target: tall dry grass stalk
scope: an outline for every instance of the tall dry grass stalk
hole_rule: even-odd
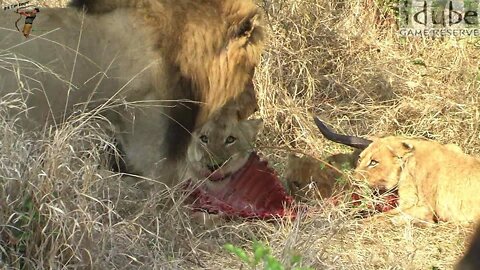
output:
[[[34,137],[15,128],[14,116],[6,114],[6,109],[15,106],[22,108],[21,98],[11,95],[0,99],[0,268],[47,269],[240,269],[240,262],[226,253],[221,247],[225,242],[248,248],[254,240],[262,241],[272,247],[274,255],[286,262],[293,254],[302,254],[304,265],[319,269],[449,269],[463,250],[465,235],[470,234],[468,229],[445,223],[428,228],[420,228],[356,219],[347,199],[336,206],[320,201],[308,201],[309,209],[294,221],[282,220],[275,222],[233,220],[210,226],[193,223],[175,191],[156,191],[151,181],[128,181],[109,171],[105,165],[107,157],[105,153],[111,143],[110,135],[98,127],[102,119],[95,117],[85,123],[85,115],[76,116],[57,129],[48,129]],[[316,113],[341,132],[365,135],[400,134],[430,137],[443,142],[457,143],[469,153],[478,154],[479,93],[478,40],[462,39],[425,40],[398,37],[388,14],[384,18],[379,1],[310,0],[264,1],[258,2],[265,9],[270,35],[269,44],[255,78],[261,110],[259,114],[265,121],[266,127],[258,142],[260,150],[275,168],[282,173],[288,152],[305,153],[320,157],[347,149],[321,139],[310,116]]]

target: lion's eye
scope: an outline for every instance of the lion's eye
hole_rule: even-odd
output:
[[[372,168],[376,166],[376,164],[377,166],[379,162],[375,160],[371,160],[369,164],[368,163],[368,167]]]
[[[205,135],[201,135],[200,138],[200,140],[204,143],[208,143],[208,137]]]
[[[235,142],[237,138],[236,138],[232,136],[228,136],[226,139],[225,143],[227,144],[231,144]]]

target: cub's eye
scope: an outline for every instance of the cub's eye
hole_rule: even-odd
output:
[[[372,168],[376,166],[376,164],[377,166],[379,162],[375,160],[371,160],[369,164],[368,163],[368,167]]]
[[[208,137],[205,135],[201,135],[200,138],[200,140],[204,143],[208,143]]]
[[[227,144],[231,144],[235,142],[237,138],[236,138],[232,136],[228,136],[226,139],[225,143]]]

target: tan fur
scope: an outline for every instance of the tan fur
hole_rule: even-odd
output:
[[[206,180],[206,186],[211,189],[216,189],[220,188],[227,183],[231,174],[237,171],[245,164],[253,150],[253,144],[262,126],[262,120],[258,119],[242,120],[239,121],[236,112],[227,111],[213,117],[200,128],[192,134],[192,139],[187,152],[187,165],[189,178],[196,181]]]
[[[236,97],[245,90],[247,83],[252,79],[254,68],[259,62],[261,53],[263,49],[264,37],[262,14],[252,1],[240,0],[121,0],[114,1],[107,0],[87,1],[87,10],[96,12],[113,10],[118,7],[125,7],[134,8],[139,17],[143,18],[139,26],[151,29],[150,37],[162,52],[169,64],[178,67],[181,75],[190,78],[198,99],[205,104],[200,116],[200,122],[205,121],[209,114],[220,108],[230,99]],[[162,26],[161,32],[155,28]]]
[[[326,161],[320,161],[311,157],[305,156],[301,158],[291,154],[288,159],[285,174],[286,182],[290,192],[298,200],[302,200],[310,198],[322,199],[331,197],[334,192],[340,189],[341,184],[337,181],[343,176],[341,170],[346,167],[351,168],[355,167],[356,155],[346,154],[336,154],[326,158]]]
[[[216,192],[223,189],[231,179],[231,175],[245,165],[252,151],[256,136],[262,127],[262,120],[258,119],[244,120],[239,120],[238,113],[234,104],[229,103],[220,111],[215,114],[200,128],[195,131],[192,135],[192,139],[188,148],[186,160],[183,169],[185,173],[181,174],[180,178],[193,180],[195,182],[203,184],[203,187],[212,192]],[[202,212],[194,212],[191,217],[192,221],[202,224],[208,228],[221,224],[225,221],[220,214],[213,214]],[[231,135],[237,139],[232,143],[227,143],[227,138]],[[208,141],[206,142],[202,141],[201,136],[205,136]],[[178,168],[182,171],[182,166]]]
[[[0,18],[0,45],[2,63],[0,69],[0,96],[16,96],[26,104],[27,112],[20,108],[12,108],[10,117],[19,117],[21,126],[30,130],[41,128],[45,123],[60,124],[73,115],[84,112],[104,115],[113,125],[116,136],[124,148],[129,170],[150,177],[172,177],[162,169],[185,157],[190,134],[195,127],[199,127],[216,111],[230,101],[237,109],[237,115],[245,118],[255,110],[256,102],[252,82],[255,67],[258,63],[263,46],[263,29],[260,10],[249,0],[179,0],[103,1],[91,1],[100,8],[104,5],[104,13],[85,14],[74,9],[42,9],[34,22],[34,31],[27,40],[14,28],[18,15],[12,12],[4,12]]]
[[[371,186],[381,189],[389,189],[398,188],[399,198],[399,207],[389,213],[394,214],[402,212],[413,218],[431,222],[435,219],[465,223],[473,221],[480,217],[480,197],[478,193],[480,186],[480,159],[464,154],[459,147],[451,144],[445,145],[432,141],[394,136],[374,140],[360,155],[358,165],[355,172],[356,178],[363,179]]]

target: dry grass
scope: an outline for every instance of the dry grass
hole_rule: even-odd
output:
[[[355,219],[346,202],[335,207],[320,201],[311,201],[309,210],[293,222],[229,221],[209,228],[192,222],[174,192],[160,192],[124,181],[106,170],[103,150],[109,145],[109,136],[97,129],[97,120],[82,124],[74,120],[55,131],[49,130],[36,139],[16,131],[5,113],[6,108],[23,105],[13,96],[0,98],[0,268],[51,269],[67,268],[120,269],[240,269],[241,263],[221,248],[226,242],[249,248],[253,240],[260,240],[272,247],[274,255],[286,261],[294,254],[303,255],[303,265],[321,269],[449,269],[464,249],[464,239],[472,230],[445,223],[426,228],[419,228],[408,225],[396,227],[386,223]],[[312,113],[319,115],[340,131],[365,135],[400,134],[430,137],[443,142],[457,143],[470,153],[477,154],[480,148],[479,127],[479,41],[471,39],[420,40],[398,38],[391,23],[380,24],[372,1],[310,0],[264,1],[260,3],[266,10],[270,35],[269,45],[255,77],[261,109],[259,115],[266,121],[266,128],[259,140],[259,148],[274,167],[281,173],[289,152],[307,153],[317,157],[347,150],[320,137],[311,120]]]

